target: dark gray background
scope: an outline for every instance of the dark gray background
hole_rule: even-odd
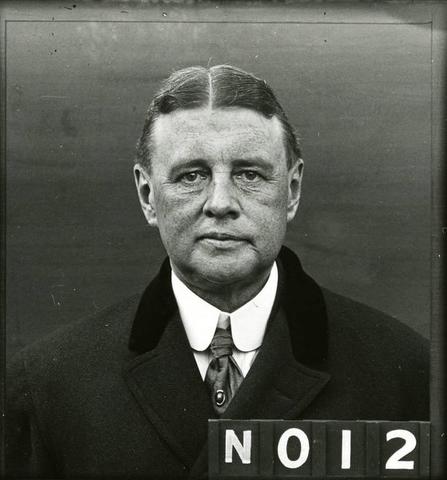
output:
[[[141,290],[157,270],[164,254],[157,232],[147,227],[138,205],[131,172],[135,143],[141,129],[145,110],[160,81],[174,69],[193,64],[232,63],[265,78],[274,89],[302,139],[305,167],[302,201],[297,217],[290,227],[286,243],[299,254],[306,269],[321,285],[389,313],[428,337],[430,320],[430,137],[431,61],[429,25],[359,24],[161,23],[61,22],[20,22],[7,24],[7,120],[6,137],[7,159],[7,345],[9,353],[50,331]]]

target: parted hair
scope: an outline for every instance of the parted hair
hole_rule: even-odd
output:
[[[151,102],[146,115],[142,134],[138,141],[135,162],[142,164],[145,168],[150,169],[151,157],[153,147],[151,138],[154,123],[160,115],[167,114],[179,109],[190,109],[203,107],[208,105],[212,108],[238,107],[251,109],[269,118],[276,116],[281,123],[284,135],[284,142],[287,156],[288,166],[292,166],[293,160],[302,157],[296,133],[271,88],[265,81],[239,68],[229,65],[218,65],[207,68],[200,66],[194,66],[175,71],[165,80]]]

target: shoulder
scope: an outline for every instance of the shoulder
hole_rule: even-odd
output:
[[[328,327],[328,366],[336,391],[337,398],[344,398],[354,408],[353,399],[358,399],[358,404],[366,407],[370,406],[376,417],[400,419],[428,419],[429,401],[429,341],[395,318],[365,305],[329,291],[322,289],[327,311]]]
[[[6,453],[8,461],[8,468],[23,473],[23,477],[29,477],[28,468],[45,471],[44,478],[56,464],[54,459],[59,441],[63,442],[65,429],[72,422],[83,433],[82,421],[91,427],[95,419],[88,420],[89,413],[107,405],[111,397],[116,398],[122,395],[121,374],[123,363],[131,354],[127,348],[130,330],[140,296],[136,295],[98,312],[94,315],[62,328],[19,351],[7,365],[6,390],[6,418],[5,425],[7,433]],[[32,460],[28,455],[24,442],[32,449]]]

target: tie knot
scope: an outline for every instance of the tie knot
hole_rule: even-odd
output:
[[[229,328],[230,324],[230,315],[226,313],[222,312],[220,312],[218,318],[217,327],[224,330]]]
[[[224,329],[217,327],[213,338],[210,345],[210,349],[213,356],[216,359],[224,356],[228,356],[232,355],[233,351],[233,342],[230,330],[230,328]]]

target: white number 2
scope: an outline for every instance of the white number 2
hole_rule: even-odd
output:
[[[412,452],[415,448],[417,444],[416,438],[410,431],[402,429],[398,429],[387,432],[386,436],[386,440],[388,441],[395,438],[400,438],[405,441],[404,445],[400,448],[392,455],[390,457],[386,463],[385,469],[391,470],[399,469],[410,470],[414,470],[414,461],[407,461],[401,460],[404,456]]]

